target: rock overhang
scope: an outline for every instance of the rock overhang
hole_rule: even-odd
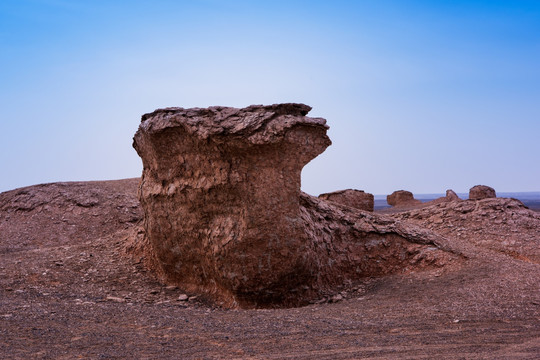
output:
[[[298,103],[286,103],[284,104],[262,105],[252,105],[245,108],[240,108],[217,106],[206,108],[191,108],[171,107],[157,110],[143,115],[139,129],[148,134],[156,134],[168,129],[181,127],[189,133],[202,139],[213,138],[224,136],[240,139],[256,144],[270,143],[275,142],[279,139],[291,128],[297,126],[315,127],[325,131],[329,128],[325,119],[317,117],[306,117],[312,107]],[[328,140],[328,146],[332,142]]]

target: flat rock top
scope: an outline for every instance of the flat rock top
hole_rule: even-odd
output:
[[[287,130],[297,125],[316,127],[327,129],[326,119],[305,117],[312,108],[308,105],[293,103],[269,105],[254,105],[244,108],[239,108],[216,106],[205,108],[189,108],[173,107],[160,109],[142,116],[139,132],[150,133],[158,133],[168,128],[182,127],[190,133],[204,139],[217,135],[244,138],[253,143],[260,143],[271,142],[282,136]]]

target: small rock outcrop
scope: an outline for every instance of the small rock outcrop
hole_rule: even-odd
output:
[[[427,207],[431,206],[448,202],[458,201],[462,201],[461,200],[458,196],[453,190],[449,189],[447,190],[446,191],[446,195],[443,197],[438,198],[421,204],[421,207]]]
[[[488,186],[482,185],[476,185],[469,190],[469,199],[474,200],[478,200],[490,198],[496,198],[496,193],[494,189]]]
[[[398,190],[387,196],[387,203],[392,206],[397,207],[401,207],[412,206],[416,205],[421,204],[421,201],[414,198],[413,194],[411,192],[404,190]]]
[[[301,104],[279,104],[267,106],[252,106],[245,108],[212,107],[203,109],[166,108],[144,115],[134,139],[134,147],[143,160],[143,172],[139,192],[140,201],[145,214],[143,247],[149,264],[165,282],[176,284],[187,292],[197,294],[225,307],[293,306],[303,304],[333,289],[347,279],[387,273],[406,268],[414,260],[415,266],[439,266],[453,256],[437,248],[437,236],[414,226],[408,226],[383,216],[317,199],[300,192],[301,169],[312,159],[325,150],[331,143],[326,133],[328,127],[324,119],[306,117],[311,107]]]
[[[362,210],[369,211],[373,212],[374,208],[374,198],[373,194],[367,193],[361,190],[351,189],[347,189],[328,193],[320,194],[319,197],[321,199],[330,201]]]
[[[451,189],[447,189],[449,190],[446,190],[446,197],[445,197],[447,201],[457,201],[461,200],[457,194]]]

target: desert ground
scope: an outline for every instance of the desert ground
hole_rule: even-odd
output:
[[[58,183],[33,186],[0,193],[0,358],[7,359],[358,359],[539,359],[540,353],[540,213],[523,207],[513,200],[489,199],[414,208],[391,212],[388,216],[427,227],[442,236],[445,247],[461,259],[443,266],[426,269],[409,268],[393,275],[359,279],[308,305],[294,308],[235,310],[219,308],[174,286],[159,283],[130,248],[131,240],[138,235],[143,215],[137,199],[138,178],[114,181]]]

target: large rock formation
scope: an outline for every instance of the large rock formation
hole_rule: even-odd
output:
[[[398,190],[387,196],[387,203],[392,206],[399,207],[413,206],[421,204],[421,201],[414,198],[413,194],[411,192],[404,190]]]
[[[490,198],[496,198],[496,193],[494,189],[488,186],[482,185],[477,185],[472,187],[469,191],[469,199],[474,200],[478,200]]]
[[[320,194],[319,198],[326,200],[331,201],[362,210],[369,211],[374,211],[374,198],[373,194],[367,193],[361,190],[349,189],[328,193]]]
[[[143,173],[139,193],[140,201],[145,213],[145,252],[151,259],[152,265],[164,281],[176,283],[187,291],[203,295],[224,306],[252,306],[297,305],[321,295],[346,279],[390,272],[405,268],[413,261],[418,266],[444,263],[450,255],[437,249],[437,237],[414,226],[407,226],[388,218],[325,202],[301,193],[300,178],[302,167],[331,144],[326,134],[327,126],[324,119],[305,117],[311,108],[301,104],[281,104],[268,106],[252,106],[242,109],[219,107],[201,109],[166,108],[144,115],[134,139],[134,146],[143,161]]]

